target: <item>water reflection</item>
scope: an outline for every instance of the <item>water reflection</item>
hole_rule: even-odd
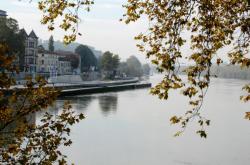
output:
[[[71,147],[62,149],[72,163],[90,165],[145,165],[160,164],[179,165],[183,164],[202,165],[217,165],[219,164],[232,165],[238,164],[243,165],[249,165],[250,159],[249,155],[250,123],[243,119],[244,113],[249,110],[249,104],[244,104],[239,101],[239,97],[242,85],[247,83],[245,81],[213,79],[202,110],[203,115],[211,119],[212,123],[208,130],[208,139],[205,140],[200,138],[196,135],[196,123],[192,122],[190,126],[181,137],[176,138],[172,136],[180,128],[171,126],[168,121],[171,116],[176,115],[182,115],[187,108],[187,100],[179,95],[179,92],[172,93],[168,101],[159,100],[156,96],[149,95],[149,89],[135,90],[112,93],[107,93],[79,96],[58,100],[57,102],[62,105],[65,100],[70,100],[74,109],[81,111],[88,117],[83,121],[79,123],[72,130],[71,138],[74,143]],[[161,80],[160,76],[155,78],[151,81],[155,84]],[[226,113],[226,117],[222,118]]]
[[[103,113],[104,116],[108,116],[111,113],[113,113],[117,111],[117,106],[118,100],[117,93],[115,93],[111,95],[102,95],[98,97],[99,103],[100,108]]]
[[[90,95],[83,95],[85,96],[67,97],[59,98],[61,99],[56,102],[59,103],[62,108],[62,104],[63,105],[65,101],[70,101],[70,102],[74,109],[78,112],[82,112],[86,110],[90,104],[90,103],[96,98]]]
[[[59,99],[61,100],[57,100],[56,104],[52,107],[50,108],[56,111],[58,111],[58,109],[62,108],[63,103],[66,101],[70,101],[70,103],[77,112],[82,112],[87,110],[89,106],[93,101],[98,100],[99,106],[101,111],[104,116],[108,116],[111,112],[112,113],[116,112],[117,108],[118,98],[117,93],[111,93],[107,94],[89,95],[76,96],[74,97],[64,97]]]
[[[104,116],[108,116],[111,112],[112,113],[116,112],[117,109],[118,99],[117,93],[110,93],[108,94],[89,95],[76,96],[74,97],[64,97],[59,99],[61,100],[57,100],[56,104],[52,107],[50,109],[57,112],[53,112],[56,114],[57,114],[58,110],[61,109],[65,101],[70,101],[70,103],[77,112],[81,112],[81,113],[87,110],[91,103],[96,100],[98,101],[99,105],[101,111]]]

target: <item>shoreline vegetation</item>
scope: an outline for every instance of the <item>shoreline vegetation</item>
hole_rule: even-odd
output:
[[[210,72],[212,77],[227,79],[235,79],[250,80],[250,69],[248,68],[249,69],[242,68],[239,66],[232,65],[228,65],[224,64],[224,65],[217,66],[219,65],[213,65],[211,68]],[[185,74],[184,70],[189,66],[181,66],[179,70],[179,74],[184,75],[186,75]]]

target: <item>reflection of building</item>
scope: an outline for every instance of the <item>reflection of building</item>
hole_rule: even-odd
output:
[[[31,34],[30,32],[29,36],[23,28],[21,31],[25,37],[25,58],[24,62],[25,66],[25,70],[26,72],[35,73],[36,71],[36,62],[38,50],[37,45],[38,47],[38,38],[33,30],[32,29]]]
[[[6,11],[0,10],[0,18],[3,17],[7,17],[7,15]]]

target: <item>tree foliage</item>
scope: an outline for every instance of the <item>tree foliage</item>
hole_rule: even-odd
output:
[[[113,71],[117,69],[119,65],[120,61],[120,59],[118,55],[114,55],[114,54],[108,51],[106,52],[105,52],[101,58],[101,69],[105,71]]]
[[[223,62],[217,53],[220,49],[227,46],[233,47],[228,53],[228,57],[232,64],[239,65],[243,68],[250,66],[249,52],[250,30],[250,21],[248,4],[247,0],[234,0],[230,1],[226,0],[202,0],[198,1],[194,0],[144,0],[128,0],[127,4],[123,6],[127,9],[124,20],[127,23],[136,22],[142,17],[146,17],[149,23],[148,32],[142,33],[134,38],[141,42],[137,45],[140,51],[144,52],[148,58],[152,59],[152,63],[157,65],[158,71],[165,74],[164,79],[150,91],[153,95],[158,95],[160,99],[168,99],[169,91],[173,89],[181,89],[183,95],[189,97],[192,108],[186,112],[184,116],[178,117],[175,116],[170,119],[173,124],[180,124],[183,131],[191,119],[196,118],[201,128],[196,132],[202,137],[206,137],[205,128],[210,122],[205,118],[201,116],[201,107],[206,93],[210,83],[210,70],[213,60],[217,61],[218,65]],[[178,75],[179,69],[179,62],[183,57],[182,47],[187,43],[187,39],[182,35],[183,33],[190,34],[188,39],[192,53],[186,57],[193,65],[188,67],[185,71],[187,75],[187,82]],[[248,101],[249,96],[249,84],[243,88],[248,92],[248,95],[241,98]],[[246,118],[250,119],[248,114]]]
[[[90,71],[91,67],[97,67],[97,59],[94,54],[89,47],[84,45],[80,45],[75,49],[75,53],[79,55],[80,55],[81,61],[80,59],[81,63],[81,72],[86,72]]]
[[[102,55],[102,56],[100,60],[100,64],[101,68],[100,69],[105,73],[105,77],[110,79],[114,78],[115,74],[116,71],[120,63],[120,59],[119,56],[112,53],[108,51],[106,52]]]
[[[80,56],[78,59],[78,56],[74,55],[67,55],[65,58],[66,60],[71,62],[71,66],[73,69],[77,69],[78,68],[80,63],[80,58],[79,60]]]
[[[45,51],[45,47],[44,49],[43,45],[38,45],[38,51]]]
[[[59,150],[60,145],[68,146],[72,143],[68,136],[70,133],[70,126],[78,122],[84,118],[83,114],[76,115],[71,109],[70,104],[65,104],[64,109],[60,114],[54,116],[46,112],[40,124],[36,126],[35,122],[30,122],[28,118],[45,109],[53,104],[57,97],[58,91],[50,87],[46,87],[47,82],[43,78],[38,77],[34,80],[27,78],[27,82],[23,89],[16,89],[12,87],[16,84],[15,79],[9,73],[17,72],[17,68],[12,66],[13,56],[10,55],[10,49],[7,44],[0,42],[0,67],[1,69],[0,78],[0,144],[1,148],[0,153],[0,160],[1,164],[52,164],[56,162],[60,164],[66,164],[66,156],[62,154]]]
[[[76,40],[77,35],[81,35],[78,31],[78,25],[80,21],[80,19],[78,15],[78,12],[82,10],[88,11],[90,10],[89,6],[93,4],[95,2],[92,0],[43,0],[39,0],[38,3],[38,7],[40,11],[42,11],[43,15],[41,21],[41,23],[47,25],[49,31],[51,31],[55,29],[55,21],[61,19],[62,19],[62,21],[60,20],[59,28],[60,28],[65,31],[64,39],[64,43],[68,44],[69,43]]]
[[[24,56],[25,48],[24,46],[25,42],[25,37],[21,31],[19,29],[18,23],[15,19],[11,18],[6,18],[2,17],[1,19],[0,17],[0,41],[5,43],[12,48],[9,53],[10,54],[14,56],[15,56],[15,60],[18,60],[19,58],[19,62],[18,66],[22,71],[24,64]]]
[[[126,61],[127,66],[127,70],[126,74],[129,76],[134,77],[138,77],[142,76],[143,73],[142,66],[139,60],[134,56],[130,56]]]
[[[144,64],[142,65],[140,61],[134,56],[130,56],[125,62],[121,62],[118,68],[118,70],[122,77],[125,73],[126,76],[133,77],[140,77],[144,75],[149,75],[150,73],[150,68],[149,64]]]
[[[16,88],[16,83],[14,75],[19,73],[19,68],[12,64],[15,59],[15,55],[20,53],[24,48],[23,32],[18,30],[18,23],[13,19],[9,19],[1,18],[0,27],[0,98],[0,163],[3,164],[54,164],[53,163],[66,164],[66,156],[58,150],[60,145],[68,146],[72,143],[69,138],[70,130],[70,126],[78,122],[84,118],[83,114],[78,115],[73,112],[69,104],[65,104],[64,109],[60,114],[51,116],[47,111],[41,120],[41,124],[36,124],[34,120],[32,120],[37,112],[45,111],[50,106],[52,106],[58,95],[58,91],[51,87],[47,87],[47,83],[42,77],[37,77],[35,80],[28,76],[24,88]]]

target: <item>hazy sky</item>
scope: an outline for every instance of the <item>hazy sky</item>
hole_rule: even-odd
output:
[[[124,23],[119,21],[124,13],[122,6],[126,0],[95,0],[95,4],[91,8],[91,13],[82,12],[81,15],[82,22],[80,23],[79,30],[83,35],[78,37],[77,42],[93,46],[98,50],[104,51],[109,50],[115,53],[120,55],[123,60],[132,55],[136,55],[141,61],[146,62],[145,57],[137,50],[136,46],[136,41],[133,39],[135,35],[145,30],[145,23],[140,22],[129,25],[125,25]],[[28,34],[32,29],[37,33],[38,37],[46,41],[52,33],[54,35],[55,40],[62,40],[63,32],[64,31],[56,30],[53,33],[47,31],[46,26],[40,24],[41,14],[38,10],[36,0],[33,0],[32,3],[29,3],[30,0],[0,0],[0,9],[5,10],[9,16],[14,18],[19,21],[20,28],[25,28]]]
[[[79,32],[84,35],[78,37],[77,42],[95,47],[97,50],[106,51],[108,50],[116,54],[119,54],[123,61],[131,55],[135,55],[144,63],[150,60],[146,60],[145,56],[140,53],[136,47],[136,42],[133,37],[141,32],[145,32],[148,24],[145,20],[133,24],[127,25],[123,22],[118,21],[123,15],[125,11],[121,4],[125,4],[126,0],[95,0],[95,4],[91,7],[91,11],[89,13],[85,12],[80,13],[81,21],[79,28]],[[40,20],[42,15],[37,8],[37,0],[32,0],[32,3],[29,4],[30,0],[0,0],[0,9],[6,10],[9,16],[14,18],[18,20],[20,28],[25,28],[28,33],[33,29],[37,33],[38,37],[44,40],[48,40],[49,36],[53,33],[55,40],[62,40],[64,33],[63,31],[57,29],[52,33],[48,31],[46,26],[40,24]],[[182,49],[183,56],[191,55],[189,54],[193,52],[189,48],[188,42]],[[217,54],[225,60],[227,59],[225,53],[229,51],[228,46],[219,51]],[[183,33],[184,38],[188,39],[189,35],[191,35],[186,32]],[[183,63],[188,63],[184,58],[180,61]]]

